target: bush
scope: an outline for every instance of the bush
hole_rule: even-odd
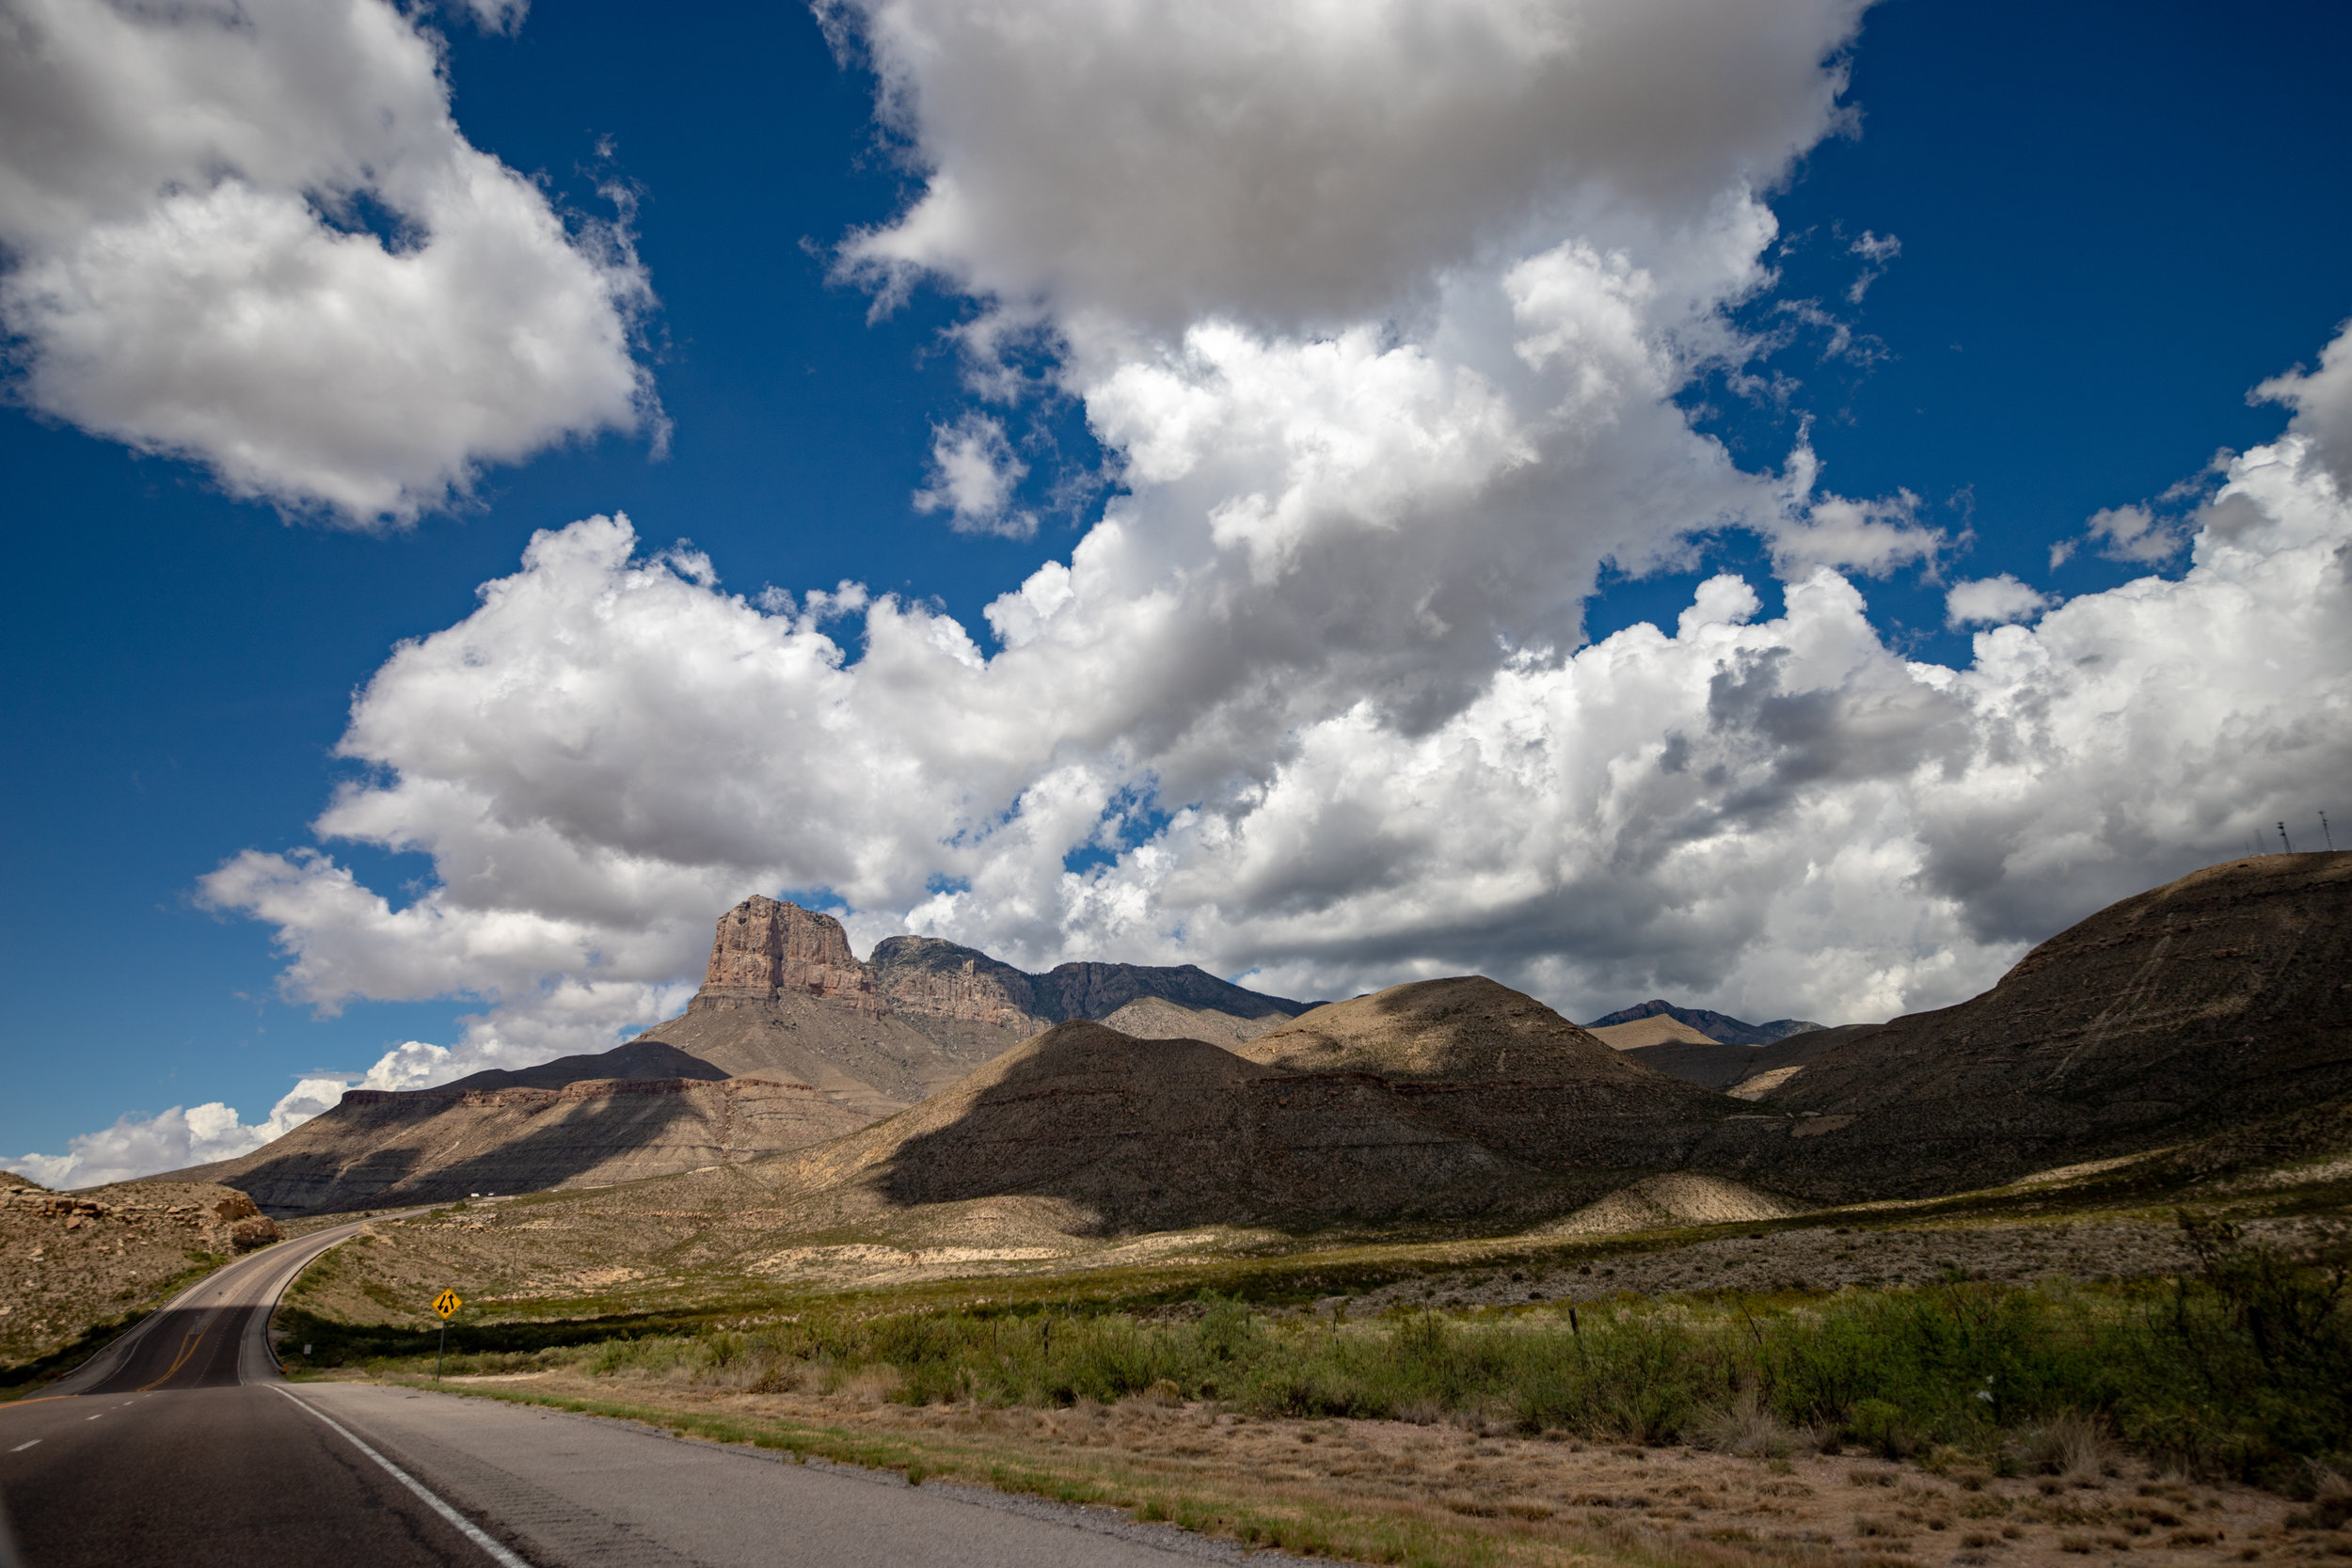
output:
[[[819,1315],[757,1327],[654,1333],[562,1351],[543,1337],[510,1353],[531,1365],[565,1357],[596,1375],[660,1377],[754,1389],[856,1386],[906,1402],[1067,1405],[1082,1401],[1215,1399],[1251,1414],[1496,1422],[1633,1443],[1688,1442],[1770,1458],[1807,1441],[1831,1452],[1849,1446],[1888,1458],[1968,1455],[1999,1471],[2102,1469],[2118,1441],[2171,1463],[2311,1495],[2352,1449],[2352,1308],[2344,1268],[2312,1266],[2249,1244],[2230,1227],[2185,1219],[2201,1266],[2189,1278],[2129,1288],[2010,1287],[1955,1279],[1926,1289],[1844,1292],[1803,1306],[1742,1299],[1633,1305],[1559,1317],[1544,1310],[1470,1316],[1404,1308],[1373,1322],[1273,1317],[1205,1293],[1186,1319],[1031,1309]]]

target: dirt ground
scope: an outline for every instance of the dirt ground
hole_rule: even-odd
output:
[[[832,1394],[714,1393],[654,1380],[550,1373],[450,1381],[453,1390],[624,1402],[640,1414],[724,1418],[744,1430],[768,1422],[893,1439],[920,1452],[932,1474],[982,1481],[1009,1462],[1094,1480],[1134,1507],[1170,1498],[1353,1521],[1375,1537],[1391,1525],[1429,1561],[1563,1561],[1588,1554],[1718,1565],[1775,1561],[2033,1565],[2290,1562],[2352,1559],[2352,1533],[2340,1512],[2310,1509],[2252,1490],[2161,1475],[2091,1439],[2074,1453],[2070,1473],[2016,1478],[1805,1452],[1754,1459],[1682,1449],[1613,1448],[1442,1424],[1346,1419],[1258,1419],[1168,1399],[1057,1410],[904,1406],[888,1402],[886,1381],[871,1378]]]

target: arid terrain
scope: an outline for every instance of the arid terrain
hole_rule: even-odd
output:
[[[16,1381],[146,1310],[172,1288],[236,1254],[278,1239],[278,1230],[243,1193],[216,1185],[140,1181],[60,1195],[9,1173],[0,1172],[0,1383]]]
[[[720,917],[704,984],[685,1013],[607,1053],[571,1056],[516,1071],[487,1070],[424,1091],[349,1091],[341,1105],[250,1155],[171,1174],[175,1179],[235,1184],[272,1214],[321,1213],[491,1194],[602,1185],[739,1161],[826,1142],[908,1108],[1063,1019],[1096,1018],[1131,1036],[1240,1042],[1289,1020],[1306,1005],[1248,991],[1194,969],[1073,962],[1034,976],[973,950],[928,938],[890,938],[861,962],[833,917],[757,896]]]
[[[753,1441],[921,1475],[924,1485],[962,1480],[1097,1502],[1146,1518],[1173,1518],[1261,1544],[1369,1561],[1539,1562],[1620,1559],[1655,1563],[1996,1563],[2008,1568],[2067,1568],[2085,1561],[2147,1564],[2329,1560],[2346,1555],[2328,1513],[2256,1489],[2151,1471],[2090,1432],[2052,1432],[2039,1473],[2005,1477],[1962,1462],[1926,1467],[1862,1455],[1827,1456],[1765,1434],[1748,1454],[1530,1435],[1481,1423],[1244,1417],[1208,1404],[1149,1396],[1058,1408],[909,1405],[892,1402],[886,1381],[870,1379],[832,1391],[751,1393],[700,1388],[657,1372],[608,1378],[550,1371],[453,1380],[449,1386],[493,1396],[624,1414],[689,1434]]]
[[[438,1152],[437,1181],[545,1152],[547,1180],[469,1188],[501,1196],[373,1223],[294,1283],[278,1330],[300,1376],[413,1375],[440,1288],[469,1300],[452,1344],[469,1390],[636,1415],[693,1433],[1106,1502],[1263,1542],[1374,1560],[1549,1561],[1590,1552],[1661,1562],[2262,1560],[2352,1555],[2344,1475],[2352,1425],[2352,855],[2301,855],[2218,865],[2103,911],[2042,945],[1971,1003],[1874,1025],[1753,1024],[1653,1002],[1594,1032],[1481,976],[1425,981],[1308,1010],[1175,972],[1080,965],[1035,977],[940,942],[883,950],[861,966],[823,918],[760,899],[728,915],[696,1011],[616,1051],[407,1096],[360,1097],[250,1163],[276,1194],[401,1193],[398,1166],[418,1128],[478,1137],[488,1164]],[[1029,1027],[1048,1010],[1069,1013],[941,1081],[973,1029]],[[876,1121],[859,1096],[902,1091],[898,1069],[929,1092]],[[889,1029],[946,1028],[893,1057]],[[631,1180],[629,1160],[698,1164]],[[793,1051],[804,1079],[757,1077]]]

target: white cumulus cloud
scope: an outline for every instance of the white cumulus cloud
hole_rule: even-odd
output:
[[[466,490],[482,464],[517,460],[565,437],[659,424],[649,380],[632,354],[632,321],[652,297],[620,225],[566,227],[535,184],[470,145],[453,120],[437,41],[387,0],[200,0],[162,8],[78,0],[23,0],[0,12],[0,244],[9,260],[0,296],[20,396],[36,408],[135,448],[203,463],[230,492],[362,527],[404,522]],[[522,6],[474,0],[486,24],[516,25]]]
[[[27,1154],[14,1159],[0,1158],[0,1166],[23,1174],[55,1190],[90,1187],[235,1157],[253,1151],[336,1103],[346,1085],[342,1078],[306,1078],[280,1099],[269,1116],[257,1124],[245,1124],[235,1110],[221,1101],[172,1107],[151,1115],[127,1114],[103,1130],[72,1137],[62,1155]]]
[[[1970,626],[1996,626],[2027,620],[2053,605],[2054,598],[2036,591],[2010,574],[2003,573],[1992,578],[1957,582],[1947,594],[1947,626],[1954,629]]]
[[[993,533],[1016,538],[1033,537],[1038,524],[1033,513],[1013,511],[1011,501],[1029,467],[1014,453],[1000,420],[984,415],[971,414],[934,431],[931,483],[913,497],[918,512],[948,512],[951,524],[960,532]]]
[[[356,698],[341,752],[368,770],[327,803],[312,847],[251,849],[205,879],[205,897],[275,927],[295,1000],[466,995],[485,1004],[459,1041],[395,1052],[378,1070],[405,1084],[600,1045],[687,994],[718,912],[747,893],[830,889],[860,946],[901,929],[946,935],[1036,967],[1076,957],[1198,963],[1299,997],[1480,969],[1583,1015],[1659,992],[1757,1017],[1874,1018],[1973,993],[2058,923],[2212,859],[2352,763],[2352,522],[2328,467],[2328,369],[2276,391],[2297,410],[2281,439],[2232,459],[2198,519],[2190,565],[1977,632],[1965,666],[1913,659],[1867,618],[1871,580],[1937,567],[1949,543],[1910,498],[1835,495],[1804,444],[1778,472],[1745,472],[1677,404],[1702,368],[1745,362],[1727,310],[1767,285],[1775,222],[1759,194],[1834,125],[1854,7],[1550,0],[1226,6],[882,0],[824,8],[843,45],[869,51],[921,182],[906,212],[848,244],[846,261],[885,291],[924,274],[971,293],[990,316],[968,341],[1017,329],[1048,345],[1120,482],[1099,522],[971,626],[858,584],[745,599],[693,552],[646,550],[628,518],[594,517],[542,534],[465,620],[399,648]],[[1675,622],[1586,641],[1582,610],[1602,567],[1688,566],[1702,536],[1736,528],[1764,541],[1784,588],[1780,614],[1735,575],[1706,581]],[[429,855],[437,875],[404,905],[363,886],[332,853],[339,841]],[[977,423],[976,432],[975,508],[1009,470]],[[1999,620],[1982,582],[1953,591],[1960,621]]]

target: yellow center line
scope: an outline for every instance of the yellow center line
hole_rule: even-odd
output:
[[[183,1338],[183,1345],[178,1355],[165,1373],[136,1391],[146,1392],[167,1381],[178,1372],[191,1355],[197,1344],[200,1343],[210,1325],[206,1323],[188,1332]]]
[[[225,1303],[216,1303],[196,1327],[183,1336],[183,1342],[178,1355],[166,1372],[135,1391],[142,1392],[152,1390],[178,1373],[229,1306]]]

